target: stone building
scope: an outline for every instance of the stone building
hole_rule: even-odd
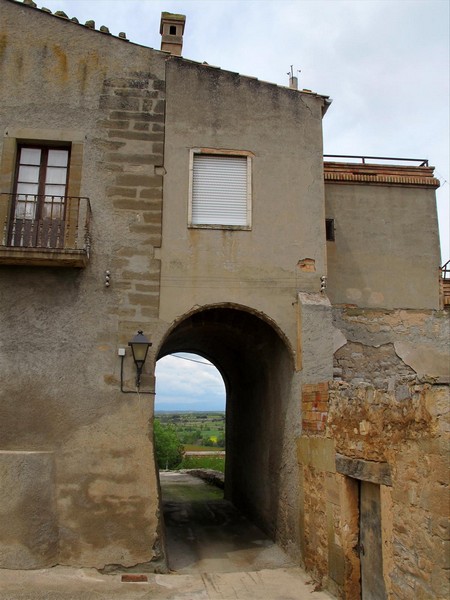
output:
[[[0,294],[1,316],[0,375],[0,568],[33,569],[59,564],[90,567],[160,565],[166,561],[152,435],[155,361],[178,350],[195,352],[211,360],[223,375],[227,393],[227,448],[226,495],[326,587],[341,598],[445,598],[448,591],[448,463],[448,316],[440,295],[439,249],[433,168],[413,161],[408,165],[323,161],[322,120],[330,103],[327,96],[268,83],[181,58],[184,16],[162,13],[162,51],[140,46],[87,22],[84,26],[62,13],[51,14],[28,1],[0,0]],[[127,343],[141,329],[152,343],[137,390],[135,366]]]

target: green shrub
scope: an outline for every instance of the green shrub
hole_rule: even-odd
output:
[[[182,461],[184,448],[174,427],[169,424],[161,424],[159,420],[155,418],[154,423],[154,436],[156,461],[159,468],[162,469],[176,469]]]

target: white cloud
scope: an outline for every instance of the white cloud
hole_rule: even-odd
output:
[[[156,370],[156,405],[159,410],[163,409],[165,405],[195,405],[197,410],[203,406],[204,410],[213,409],[217,410],[219,406],[225,407],[225,389],[223,380],[218,370],[208,361],[199,356],[185,353],[180,353],[176,355],[170,355],[160,359],[157,363]],[[202,361],[202,363],[193,361]]]

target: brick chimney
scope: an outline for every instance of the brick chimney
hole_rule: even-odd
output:
[[[177,56],[181,56],[183,41],[183,36],[186,18],[185,15],[168,13],[169,12],[161,12],[161,19],[160,29],[161,39],[161,50],[166,51]]]

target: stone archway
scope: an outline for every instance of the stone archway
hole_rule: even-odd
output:
[[[298,532],[298,478],[295,441],[300,425],[300,411],[294,400],[297,395],[293,387],[294,367],[292,352],[285,337],[265,316],[240,306],[218,305],[199,309],[179,320],[167,334],[158,351],[157,359],[174,352],[191,352],[203,356],[212,362],[222,374],[226,388],[227,423],[225,497],[292,555],[299,556]]]

